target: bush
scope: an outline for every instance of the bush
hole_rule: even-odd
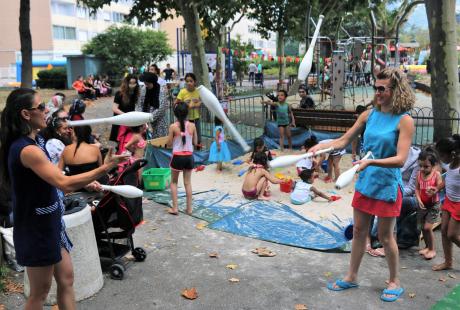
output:
[[[38,72],[37,77],[38,75],[37,86],[41,88],[66,89],[67,75],[65,68],[54,68],[52,69],[42,70]]]

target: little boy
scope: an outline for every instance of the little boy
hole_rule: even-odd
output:
[[[299,205],[303,204],[309,201],[317,196],[322,197],[330,202],[334,200],[333,199],[317,189],[312,185],[314,181],[314,171],[309,169],[305,169],[299,175],[302,181],[297,182],[294,190],[291,195],[291,203]]]

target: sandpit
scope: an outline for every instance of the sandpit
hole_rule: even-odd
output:
[[[311,220],[319,221],[330,220],[335,222],[339,219],[344,222],[348,222],[352,217],[352,211],[351,202],[354,191],[354,182],[341,190],[336,190],[333,183],[326,183],[322,180],[327,174],[321,173],[320,178],[316,179],[313,185],[318,189],[329,195],[337,195],[342,196],[340,200],[332,202],[328,202],[322,198],[318,197],[311,201],[302,205],[293,205],[290,201],[290,194],[281,192],[279,185],[271,185],[271,200],[286,204],[299,214]],[[246,163],[239,165],[234,165],[230,162],[225,164],[223,172],[217,172],[215,164],[209,165],[203,170],[198,172],[193,171],[192,176],[192,187],[194,191],[216,189],[229,194],[240,195],[242,200],[244,199],[241,193],[241,189],[244,176],[239,177],[238,172],[248,167]],[[296,173],[295,165],[287,167],[275,169],[272,173],[279,172],[296,180],[300,180]],[[340,161],[341,172],[349,169],[352,165],[351,155],[345,154]],[[285,150],[282,154],[279,150],[272,150],[277,155],[302,154],[302,151],[289,151]],[[231,161],[239,159],[244,161],[250,156],[247,154]],[[180,177],[179,184],[182,188],[182,177]]]

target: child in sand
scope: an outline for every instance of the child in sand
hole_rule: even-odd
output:
[[[312,170],[314,171],[319,165],[319,159],[310,157],[311,158],[305,158],[297,162],[296,166],[298,175],[300,176],[301,172],[304,170]],[[304,148],[306,153],[308,153],[310,148],[314,146],[319,143],[318,142],[316,136],[312,135],[311,137],[305,140],[303,147]],[[312,175],[315,177],[316,175],[317,174]]]
[[[312,185],[314,181],[314,170],[309,169],[305,169],[299,175],[302,181],[296,182],[295,188],[291,195],[291,203],[298,205],[304,204],[317,196],[321,197],[325,199],[330,202],[333,201],[332,197],[325,194],[316,188]]]
[[[280,150],[284,152],[284,137],[286,136],[288,140],[289,149],[292,150],[292,143],[290,126],[295,127],[295,122],[293,114],[291,109],[289,105],[286,101],[287,97],[287,91],[282,89],[278,91],[278,102],[268,101],[263,101],[263,103],[276,107],[276,121],[278,126],[280,138],[279,140]]]
[[[265,145],[264,141],[263,139],[259,137],[260,138],[255,138],[253,144],[253,151],[250,156],[246,163],[252,163],[254,158],[254,155],[259,152],[262,152],[266,154],[267,156],[267,160],[270,161],[273,159],[271,153]]]
[[[436,143],[436,148],[439,153],[443,168],[446,170],[445,184],[446,192],[446,196],[441,209],[442,211],[442,242],[445,260],[443,263],[433,266],[433,270],[438,271],[440,270],[451,269],[453,265],[453,260],[452,243],[455,243],[460,248],[460,135],[456,134],[449,138],[444,138]]]
[[[423,150],[419,155],[418,159],[420,168],[417,177],[415,194],[418,202],[417,215],[417,221],[421,228],[426,246],[426,247],[420,250],[419,254],[424,256],[425,259],[433,259],[436,255],[434,243],[433,224],[434,224],[440,221],[440,203],[438,191],[444,186],[440,172],[436,170],[435,166],[438,165],[438,160],[437,156],[433,151]]]
[[[327,172],[327,176],[328,177],[324,178],[324,182],[328,183],[337,181],[338,178],[340,174],[340,161],[342,157],[346,152],[345,148],[339,150],[335,150],[327,155],[328,156],[327,161],[328,165]],[[332,139],[327,139],[319,142],[319,144],[325,144],[329,143],[334,140]],[[321,154],[319,163],[322,163],[326,156],[326,154]],[[332,179],[332,175],[334,172],[334,179]]]
[[[280,184],[282,181],[270,175],[271,174],[267,171],[268,167],[267,156],[264,152],[260,152],[255,154],[252,166],[249,169],[244,180],[242,188],[242,192],[244,197],[251,200],[255,199],[268,200],[269,198],[264,197],[265,192],[268,188],[268,183],[270,182],[274,184]]]
[[[222,121],[218,118],[216,116],[214,120],[215,128],[214,127],[215,141],[211,145],[209,155],[208,162],[217,162],[217,169],[219,173],[223,170],[222,163],[227,162],[231,160],[231,155],[227,143],[225,139],[224,129],[222,125]]]
[[[177,183],[180,172],[183,172],[183,180],[186,192],[186,213],[190,215],[192,212],[192,198],[191,173],[194,166],[193,151],[193,145],[196,145],[197,141],[197,134],[195,125],[187,120],[188,110],[187,104],[183,102],[178,102],[174,108],[174,114],[177,120],[176,122],[170,125],[167,144],[173,147],[172,156],[170,166],[172,173],[171,188],[172,208],[167,212],[174,215],[178,215]]]

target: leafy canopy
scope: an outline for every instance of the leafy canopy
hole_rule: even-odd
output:
[[[116,73],[123,72],[127,66],[134,66],[138,67],[150,62],[158,62],[164,60],[172,54],[172,50],[167,41],[167,36],[165,32],[157,31],[146,29],[144,30],[126,25],[120,27],[112,26],[107,29],[106,32],[99,34],[86,44],[82,50],[84,54],[91,54],[105,59],[108,72]]]

